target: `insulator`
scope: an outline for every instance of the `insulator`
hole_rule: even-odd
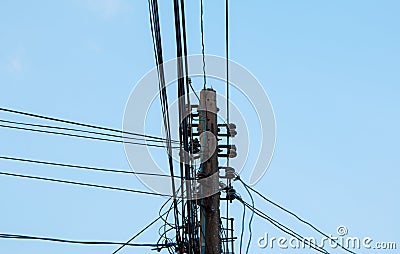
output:
[[[237,131],[235,130],[229,130],[229,136],[231,137],[235,137],[237,135]]]
[[[231,123],[229,124],[218,124],[218,127],[225,127],[227,129],[226,133],[220,133],[217,135],[231,137],[235,137],[237,135],[236,126],[235,124]],[[221,132],[221,130],[222,129],[218,128],[218,132]]]
[[[236,126],[235,124],[231,123],[230,122],[227,126],[227,131],[229,136],[231,137],[235,137],[237,135]]]
[[[220,170],[224,170],[225,171],[225,175],[222,175],[219,177],[223,178],[230,179],[230,180],[236,177],[235,173],[235,169],[231,167],[219,167]]]
[[[234,150],[235,149],[230,149],[229,152],[229,158],[235,158],[237,155],[236,149]]]
[[[227,188],[226,195],[228,196],[226,196],[228,200],[233,200],[237,197],[236,190],[231,187],[228,189]]]
[[[232,123],[230,123],[227,125],[228,129],[236,129],[237,128],[236,124]]]
[[[236,145],[218,145],[218,148],[226,148],[230,149],[237,150]]]

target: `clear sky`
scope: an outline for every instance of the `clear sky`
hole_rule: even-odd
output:
[[[398,199],[400,124],[400,63],[399,2],[394,0],[307,1],[231,1],[230,48],[231,58],[251,71],[263,85],[268,94],[275,111],[277,136],[275,154],[267,173],[255,188],[314,224],[326,233],[335,235],[338,226],[343,225],[349,229],[349,236],[370,237],[377,241],[396,241],[400,249],[400,223],[397,217],[400,211]],[[120,129],[126,102],[136,82],[155,65],[149,23],[147,0],[130,0],[10,1],[0,1],[0,107],[4,107]],[[0,232],[83,240],[125,241],[156,217],[163,198],[0,176]],[[129,168],[122,145],[25,132],[0,128],[0,155],[123,169]],[[131,177],[0,161],[0,171],[34,175],[147,190],[135,177]],[[0,253],[111,253],[114,248],[109,246],[88,247],[44,242],[0,239]],[[204,17],[206,53],[224,56],[224,1],[205,1]],[[165,60],[175,57],[172,1],[161,0],[160,12]],[[189,54],[200,54],[199,1],[187,1],[186,5]],[[304,251],[257,248],[257,239],[266,232],[275,237],[286,236],[258,218],[254,221],[251,253],[311,253]],[[306,236],[317,236],[312,231],[278,210],[256,199],[256,204],[270,215]],[[158,239],[157,225],[136,241],[151,243]],[[239,231],[242,207],[236,203],[233,207]],[[147,249],[126,248],[122,253],[153,253]],[[0,112],[0,119],[33,121]],[[362,249],[356,253],[398,253],[393,251]],[[237,185],[237,190],[246,196],[244,190]],[[162,121],[156,114],[154,121]],[[194,83],[199,89],[202,83]],[[331,253],[344,253],[337,250]]]

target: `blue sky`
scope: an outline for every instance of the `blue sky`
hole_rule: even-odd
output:
[[[335,234],[337,226],[346,225],[350,236],[369,236],[378,241],[397,241],[399,249],[400,224],[396,216],[400,211],[398,199],[400,124],[400,79],[398,74],[400,65],[399,1],[308,1],[279,1],[231,2],[230,49],[232,59],[249,69],[263,85],[268,94],[275,111],[277,136],[275,154],[267,173],[255,187],[272,199],[290,209],[328,233]],[[125,104],[136,82],[154,66],[154,60],[146,1],[108,0],[64,1],[1,1],[0,6],[0,104],[4,107],[121,129]],[[73,239],[125,241],[157,216],[159,206],[165,201],[161,198],[48,183],[0,176],[1,204],[0,232],[36,235]],[[21,132],[2,128],[0,132],[0,155],[123,169],[129,168],[122,145]],[[138,189],[146,189],[136,178],[0,161],[1,171],[29,174]],[[85,247],[33,241],[0,240],[0,251],[6,253],[112,253],[113,247]],[[206,1],[204,14],[206,53],[224,56],[224,1]],[[170,1],[159,1],[165,59],[172,59],[175,55],[172,5]],[[199,1],[188,1],[186,5],[189,54],[200,54]],[[271,215],[307,236],[316,236],[313,232],[259,199],[256,204]],[[256,219],[253,228],[253,240],[268,232],[277,237],[284,235],[262,220]],[[255,239],[250,253],[310,253],[305,251],[259,249]],[[153,242],[157,240],[157,226],[144,234],[137,242]],[[240,228],[241,205],[233,205],[237,221],[236,228]],[[1,119],[31,120],[0,112]],[[148,249],[138,250],[127,248],[123,253],[152,253]],[[388,251],[361,250],[356,253],[396,253]],[[161,121],[155,114],[154,121]],[[238,185],[238,191],[245,193]]]

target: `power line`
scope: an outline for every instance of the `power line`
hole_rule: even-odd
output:
[[[75,125],[90,128],[98,129],[113,132],[131,135],[136,136],[140,136],[142,137],[156,139],[166,141],[164,140],[166,139],[151,135],[147,135],[134,132],[120,130],[107,127],[98,126],[84,123],[81,123],[73,121],[57,118],[46,116],[31,113],[5,108],[0,107],[0,111],[27,116],[41,119],[59,122],[67,124]]]
[[[167,197],[171,197],[171,195],[164,194],[151,192],[137,190],[129,189],[118,187],[100,185],[96,184],[84,183],[77,182],[58,179],[48,178],[35,176],[18,174],[4,172],[0,172],[0,175],[4,175],[8,176],[24,178],[39,180],[46,181],[61,183],[68,184],[83,186],[90,187],[106,189],[120,191],[135,193],[144,194],[150,195]]]
[[[299,234],[287,227],[277,221],[273,219],[257,208],[254,208],[243,200],[238,200],[241,202],[249,209],[254,210],[255,214],[268,221],[273,225],[285,233],[308,245],[311,248],[317,251],[325,254],[329,254],[329,252],[324,249],[311,241],[306,239]]]
[[[131,174],[136,175],[156,176],[161,177],[170,177],[170,175],[159,174],[155,173],[139,172],[133,171],[129,171],[114,169],[110,169],[95,167],[78,165],[59,163],[53,162],[43,161],[28,159],[19,158],[3,156],[0,156],[0,159],[24,162],[39,164],[54,166],[58,166],[62,167],[73,168],[89,170],[113,173]],[[180,177],[176,176],[174,177],[178,178]]]
[[[242,246],[243,242],[244,230],[245,217],[246,211],[246,207],[244,203],[243,204],[242,222],[242,226],[240,238],[239,247],[240,254],[242,254]]]
[[[203,6],[203,0],[200,0],[200,18],[201,36],[202,56],[203,66],[203,89],[206,89],[206,72],[205,53],[204,36],[204,24],[203,17],[204,13]]]
[[[88,136],[80,135],[76,134],[66,133],[51,131],[36,129],[21,127],[6,125],[0,124],[0,127],[14,129],[28,131],[50,134],[59,135],[71,137],[81,138],[94,140],[111,142],[128,144],[135,145],[139,145],[153,147],[163,148],[166,146],[161,145],[140,143],[128,141],[119,140],[104,138]],[[174,147],[172,148],[176,148],[178,147]]]
[[[226,102],[227,112],[226,114],[227,118],[227,122],[229,125],[230,121],[229,102],[229,3],[228,5],[229,0],[225,0],[225,31],[226,31],[225,35],[225,39],[226,45],[225,44],[226,50],[226,92],[227,104]],[[227,145],[229,146],[230,137],[228,134],[227,139]],[[228,155],[227,162],[227,166],[229,166],[229,157]]]
[[[251,199],[252,205],[252,212],[249,223],[249,238],[248,243],[246,249],[246,254],[250,253],[249,252],[250,245],[252,238],[252,223],[254,216],[254,210],[255,206],[253,197],[247,186],[244,184],[243,184],[248,194]]]
[[[146,226],[132,237],[126,242],[122,244],[121,245],[120,247],[113,252],[113,254],[115,254],[119,252],[121,250],[126,246],[130,246],[131,245],[130,242],[132,241],[140,235],[154,224],[168,212],[166,212],[162,215],[161,215],[155,219]]]
[[[355,253],[350,250],[339,243],[334,239],[323,232],[315,226],[309,222],[299,217],[299,216],[280,205],[274,202],[266,197],[258,191],[253,188],[245,183],[238,176],[237,180],[238,180],[245,186],[249,189],[256,193],[256,194],[269,203],[273,205],[278,208],[294,217],[301,222],[307,225],[323,236],[329,239],[334,242],[340,247],[344,250],[350,253],[355,254]]]
[[[180,173],[182,177],[181,183],[183,184],[183,178],[189,180],[192,176],[192,168],[190,164],[189,153],[189,134],[188,136],[189,120],[187,114],[187,105],[190,105],[188,68],[187,57],[186,29],[185,20],[185,15],[184,0],[174,0],[174,11],[175,31],[176,47],[178,86],[179,127],[179,139],[181,143],[181,147],[182,159],[180,163]],[[195,217],[195,208],[194,203],[191,199],[186,202],[182,202],[182,225],[187,224],[187,229],[183,233],[185,239],[186,237],[189,244],[188,249],[189,252],[195,251],[196,246],[193,243],[197,237],[196,232],[195,225],[197,225],[197,217]],[[189,181],[186,181],[185,189],[187,196],[191,196],[192,187]],[[183,252],[184,247],[179,246],[181,252]],[[182,187],[182,199],[184,195],[184,191]],[[185,102],[185,96],[189,99]]]
[[[180,0],[180,11],[181,17],[182,37],[183,54],[184,66],[184,74],[186,87],[187,101],[188,99],[187,104],[190,105],[189,86],[190,85],[191,87],[191,83],[189,81],[189,73],[187,55],[187,50],[186,29],[185,10],[184,4],[184,0]]]
[[[229,0],[226,0],[225,3],[225,47],[226,53],[225,51],[226,57],[226,112],[226,120],[228,124],[227,126],[229,127],[230,119],[230,112],[229,103],[230,105],[229,96]],[[226,202],[226,224],[228,227],[229,221],[229,202]],[[230,144],[230,135],[228,135],[226,139],[227,143],[228,148]],[[226,165],[228,168],[230,164],[230,159],[228,155]],[[227,186],[231,186],[231,179],[226,179],[227,185]],[[226,241],[226,248],[229,249],[229,243],[230,242]]]
[[[0,118],[0,122],[12,124],[27,126],[43,128],[53,129],[71,131],[98,135],[110,137],[126,139],[141,141],[145,141],[154,142],[164,143],[166,141],[149,139],[130,137],[126,137],[119,135],[105,133],[93,131],[83,130],[72,128],[55,126],[38,124],[28,123],[19,122],[6,120],[1,120]]]
[[[166,89],[164,72],[163,63],[162,46],[160,29],[158,9],[158,0],[149,0],[150,20],[152,32],[153,44],[154,49],[159,81],[159,86],[161,107],[163,116],[163,120],[167,143],[168,165],[170,170],[171,180],[171,188],[173,193],[175,194],[176,190],[174,178],[174,170],[172,157],[171,136],[170,123],[169,114],[168,99]],[[179,229],[178,210],[176,197],[175,195],[173,200],[174,208],[174,212],[175,224],[177,225],[176,234],[177,238],[179,235]],[[178,143],[181,145],[181,142]]]
[[[166,230],[167,225],[171,227],[175,227],[175,226],[168,222],[168,219],[170,211],[173,209],[173,203],[172,203],[167,211],[162,214],[162,210],[168,203],[171,199],[168,199],[160,208],[158,213],[161,218],[161,219],[164,223],[159,229],[160,238],[163,235],[160,232],[161,228],[165,228],[164,229],[165,232]],[[165,214],[166,218],[164,219],[163,217]]]
[[[54,242],[71,244],[90,245],[122,245],[125,244],[120,242],[100,241],[91,241],[71,240],[56,238],[44,237],[34,236],[15,234],[8,234],[0,233],[0,238],[7,239],[33,240],[36,240]],[[124,245],[131,247],[156,247],[158,248],[163,247],[171,246],[175,245],[173,243],[165,244],[158,244],[138,243],[129,243]]]

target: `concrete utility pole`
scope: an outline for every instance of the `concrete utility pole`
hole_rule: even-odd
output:
[[[216,194],[203,198],[201,205],[201,228],[202,232],[200,235],[202,239],[201,254],[217,254],[222,252],[220,234],[221,225],[220,212],[220,204],[219,179],[218,177],[209,177],[219,173],[218,164],[218,131],[217,116],[216,91],[212,89],[203,89],[200,93],[200,104],[198,108],[200,121],[199,122],[198,131],[200,135],[200,140],[202,148],[202,155],[203,159],[202,168],[202,176],[207,179],[206,183],[200,186],[200,191]]]

